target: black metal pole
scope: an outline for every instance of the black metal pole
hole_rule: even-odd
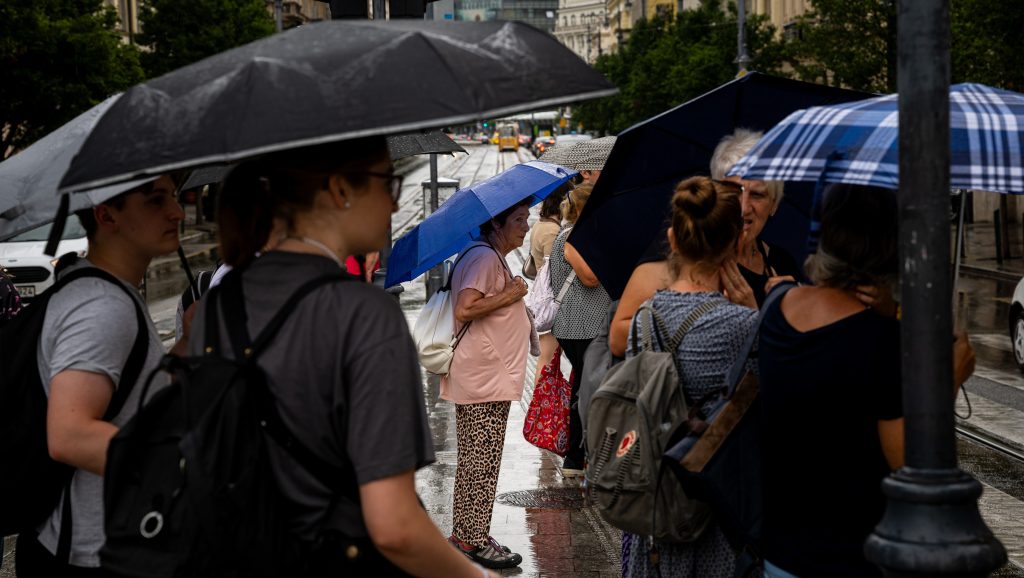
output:
[[[916,0],[899,2],[898,32],[899,139],[900,185],[899,189],[901,290],[902,303],[901,340],[905,434],[905,466],[884,481],[883,490],[888,499],[885,515],[864,547],[868,558],[881,567],[887,576],[985,576],[1006,562],[1006,552],[982,521],[976,502],[981,493],[981,484],[957,468],[954,416],[950,258],[948,207],[950,144],[949,123],[949,0]]]
[[[431,214],[437,210],[439,205],[438,176],[438,161],[436,152],[429,155],[430,165],[430,201],[429,208]],[[438,290],[444,285],[443,274],[443,265],[439,265],[430,269],[427,275],[426,282],[426,291],[428,299]]]
[[[741,76],[747,72],[747,67],[750,61],[749,57],[747,53],[745,24],[746,26],[746,7],[745,0],[738,0],[737,4],[738,14],[737,12],[738,20],[737,24],[738,30],[737,43],[738,41],[737,52],[737,57],[735,61],[738,66],[738,76]]]

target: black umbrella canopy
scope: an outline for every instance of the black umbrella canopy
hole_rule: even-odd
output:
[[[796,110],[814,106],[859,100],[873,95],[775,77],[753,72],[666,112],[633,126],[620,134],[589,200],[569,238],[614,300],[620,297],[637,262],[664,235],[672,191],[679,181],[689,176],[709,174],[712,154],[719,141],[737,128],[766,131]],[[769,221],[762,238],[782,245],[800,260],[806,238],[812,186],[787,184],[784,205]]]
[[[456,143],[449,136],[438,130],[433,131],[421,131],[387,137],[387,145],[390,157],[394,161],[411,156],[435,153],[452,153],[459,152],[466,153],[465,149]]]
[[[400,20],[396,21],[330,21],[306,25],[221,53],[130,89],[100,120],[64,177],[61,191],[79,190],[179,168],[236,161],[269,152],[374,135],[387,135],[463,123],[614,94],[616,90],[607,80],[549,34],[519,22],[443,22]]]

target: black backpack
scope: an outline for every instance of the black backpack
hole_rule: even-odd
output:
[[[152,397],[111,441],[104,484],[106,542],[100,553],[103,569],[116,576],[161,577],[226,576],[267,577],[299,574],[303,563],[286,531],[284,504],[273,477],[266,444],[280,444],[313,476],[358,501],[358,486],[350,462],[341,467],[326,463],[298,442],[282,422],[266,377],[256,362],[300,300],[318,287],[348,278],[341,275],[324,276],[305,283],[290,297],[254,341],[248,337],[240,271],[234,271],[209,293],[204,318],[204,355],[189,358],[165,357],[158,371],[171,372],[175,382]],[[222,355],[218,309],[222,309],[234,356],[233,360]]]
[[[195,302],[200,300],[208,291],[215,272],[214,270],[200,271],[195,280],[195,284],[190,284],[183,292],[180,298],[181,310],[186,311]]]
[[[48,398],[39,375],[37,352],[48,303],[55,294],[72,282],[86,277],[103,279],[124,291],[135,305],[138,328],[137,336],[122,373],[120,383],[125,386],[117,388],[102,419],[109,421],[119,413],[140,374],[148,352],[149,336],[146,314],[127,288],[112,275],[98,268],[88,267],[67,273],[0,329],[0,365],[4,374],[0,387],[0,453],[4,458],[4,473],[0,477],[0,535],[5,536],[28,530],[32,531],[52,513],[60,500],[62,490],[70,484],[74,468],[51,459],[48,452],[46,426]],[[72,522],[69,507],[70,493],[66,491],[58,557],[66,560],[70,542],[70,526]]]

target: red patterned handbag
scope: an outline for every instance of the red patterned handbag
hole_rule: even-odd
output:
[[[560,369],[561,348],[557,347],[551,361],[541,369],[541,378],[534,390],[532,399],[524,421],[523,434],[528,442],[542,449],[546,449],[564,457],[567,453],[569,442],[569,430],[571,383],[563,375]]]

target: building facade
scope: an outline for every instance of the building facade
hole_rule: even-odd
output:
[[[593,63],[608,47],[605,40],[609,23],[607,16],[605,0],[559,0],[559,6],[556,15],[556,24],[554,30],[554,34],[562,44],[569,48],[588,63]]]
[[[135,36],[139,33],[139,0],[104,0],[104,5],[114,8],[117,12],[119,19],[119,24],[118,29],[124,42],[134,44],[135,40]]]
[[[330,11],[328,3],[317,0],[282,0],[282,27],[286,29],[312,22],[324,20],[330,20]],[[268,11],[273,17],[275,0],[266,0]]]
[[[748,13],[767,15],[779,35],[784,35],[793,30],[797,18],[811,10],[811,0],[747,0]]]

